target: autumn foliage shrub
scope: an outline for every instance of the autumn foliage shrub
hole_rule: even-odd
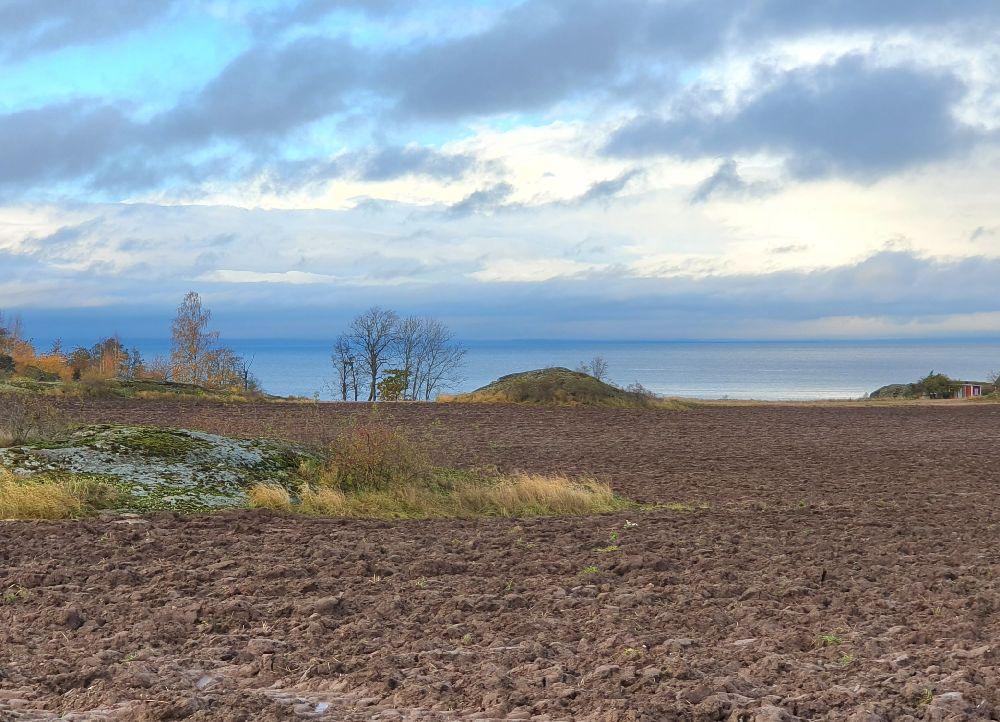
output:
[[[459,518],[590,514],[633,508],[639,506],[616,495],[607,484],[590,478],[572,478],[561,475],[514,473],[505,474],[495,470],[466,470],[434,466],[431,461],[431,446],[428,439],[417,439],[374,414],[356,419],[345,426],[322,458],[301,468],[301,486],[292,492],[277,485],[261,484],[250,490],[249,506],[321,516],[392,519]]]
[[[377,415],[373,414],[347,423],[329,447],[326,463],[317,472],[322,486],[339,488],[345,491],[368,490],[379,490],[394,486],[407,485],[428,479],[432,471],[428,450],[416,441],[402,429],[393,426]]]

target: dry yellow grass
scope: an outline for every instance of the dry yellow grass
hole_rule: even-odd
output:
[[[70,483],[41,481],[37,482],[16,479],[13,474],[0,469],[0,519],[28,520],[33,519],[63,519],[81,516],[86,508],[83,494]]]
[[[325,516],[344,516],[343,510],[347,507],[347,497],[341,490],[330,488],[314,488],[305,484],[301,489],[299,507],[303,513]]]
[[[454,499],[461,516],[527,516],[550,515],[577,515],[609,512],[632,506],[615,495],[609,485],[592,479],[574,480],[564,476],[552,476],[533,474],[519,474],[499,479],[496,483],[461,485],[455,490]]]
[[[292,503],[291,498],[287,490],[282,487],[271,484],[256,484],[250,490],[248,494],[248,505],[252,508],[264,508],[284,511],[288,511],[292,510]]]
[[[250,492],[251,507],[286,511],[290,510],[310,515],[358,518],[397,519],[540,516],[596,514],[635,508],[636,504],[616,496],[608,485],[591,479],[574,480],[567,477],[530,474],[517,474],[486,480],[470,478],[450,483],[448,487],[432,487],[410,484],[384,489],[372,489],[344,492],[336,488],[304,484],[297,501],[293,502],[287,492],[278,487],[259,485]]]

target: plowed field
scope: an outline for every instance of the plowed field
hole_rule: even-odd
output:
[[[440,462],[597,475],[631,498],[668,505],[654,511],[585,518],[387,523],[289,517],[260,512],[36,523],[0,521],[0,720],[72,719],[335,720],[851,720],[855,721],[995,719],[1000,711],[1000,405],[894,407],[774,406],[712,407],[682,412],[416,404],[386,410],[393,420],[435,440]],[[319,444],[331,438],[346,415],[366,411],[341,405],[94,401],[64,402],[68,411],[82,419],[189,427],[237,435],[265,434]]]

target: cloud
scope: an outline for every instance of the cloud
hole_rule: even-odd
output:
[[[401,96],[396,113],[442,118],[516,110],[522,112],[545,106],[598,79],[610,77],[618,68],[618,49],[630,14],[604,4],[587,2],[574,6],[552,2],[528,1],[483,33],[401,54],[383,68],[380,81]]]
[[[472,153],[451,153],[425,146],[409,145],[405,146],[390,146],[343,153],[328,159],[306,159],[271,163],[263,167],[265,178],[263,189],[269,193],[284,194],[311,186],[320,186],[333,180],[346,179],[368,182],[385,182],[407,177],[421,177],[444,182],[457,182],[482,164]]]
[[[214,138],[258,140],[276,136],[344,109],[343,92],[357,85],[363,75],[359,52],[347,42],[321,37],[304,37],[277,47],[267,45],[255,46],[232,61],[207,86],[172,110],[155,119],[150,125],[151,138],[167,142],[196,142]]]
[[[706,113],[698,103],[680,108],[669,117],[645,116],[633,120],[614,133],[607,146],[607,153],[630,157],[669,154],[685,158],[763,153],[785,157],[787,170],[799,179],[842,175],[861,180],[871,180],[920,163],[946,158],[967,149],[979,137],[973,128],[961,124],[952,113],[965,90],[962,82],[950,74],[907,67],[879,67],[856,55],[843,58],[832,64],[803,68],[775,76],[770,84],[730,113]]]
[[[768,192],[770,185],[760,182],[747,182],[740,176],[738,165],[732,158],[722,161],[714,173],[699,184],[691,195],[690,202],[694,204],[704,203],[714,196],[725,196],[734,197],[750,195],[755,196]]]
[[[281,9],[254,13],[252,17],[261,32],[273,32],[277,29],[297,25],[310,25],[337,11],[349,10],[362,12],[370,15],[379,16],[388,14],[410,4],[399,0],[301,0]]]
[[[473,155],[462,153],[443,153],[431,148],[411,145],[404,147],[387,147],[365,154],[361,160],[360,177],[367,181],[378,181],[389,180],[408,175],[423,175],[435,178],[454,180],[460,178],[472,169],[476,161]]]
[[[734,11],[732,0],[504,0],[498,3],[361,0],[94,2],[0,0],[0,199],[9,203],[0,213],[0,304],[59,303],[112,303],[123,314],[141,298],[155,305],[195,282],[223,304],[265,307],[281,332],[296,306],[324,309],[383,300],[420,309],[441,300],[441,309],[564,334],[635,326],[635,334],[735,333],[767,323],[813,323],[820,319],[865,319],[866,328],[971,314],[987,319],[997,304],[986,290],[998,250],[989,189],[999,181],[995,70],[1000,4],[990,1],[753,0]],[[161,30],[185,43],[116,43],[111,39]],[[895,235],[909,244],[865,257]],[[934,254],[986,254],[966,262]],[[53,52],[87,44],[86,53]],[[607,212],[618,198],[628,212]]]
[[[591,185],[589,189],[578,197],[575,202],[581,204],[599,201],[607,201],[621,193],[631,181],[644,175],[645,171],[640,168],[633,168],[625,171],[613,178],[597,182]]]
[[[389,0],[303,0],[251,17],[268,17],[251,44],[202,87],[191,88],[170,108],[152,114],[140,104],[112,96],[70,99],[0,114],[0,182],[24,196],[55,182],[84,180],[66,194],[89,192],[116,199],[151,189],[183,188],[178,197],[197,200],[204,187],[245,183],[266,175],[274,192],[345,177],[374,182],[416,174],[449,181],[465,176],[471,160],[399,143],[434,127],[434,138],[461,136],[463,119],[547,111],[569,101],[575,113],[598,118],[606,107],[632,112],[636,118],[613,134],[607,150],[620,156],[731,157],[760,152],[786,158],[788,172],[799,179],[839,175],[866,182],[925,161],[951,157],[987,136],[954,118],[969,79],[956,77],[959,66],[935,56],[922,67],[878,65],[857,55],[823,65],[761,74],[759,91],[728,112],[709,112],[715,99],[690,90],[678,93],[679,77],[696,77],[726,52],[749,52],[778,38],[806,33],[916,27],[966,28],[996,16],[995,3],[973,1],[961,9],[939,0],[911,5],[889,0],[894,12],[860,2],[821,1],[823,11],[782,0],[762,0],[736,14],[724,0],[625,0],[621,2],[528,0],[494,12],[492,22],[464,33],[431,33],[400,45],[355,39],[320,22],[340,10],[356,10],[388,25],[425,7]],[[95,42],[166,17],[172,3],[107,1],[88,14],[67,0],[40,3],[12,0],[0,10],[1,44]],[[676,110],[668,115],[647,110],[664,102]],[[311,158],[301,152],[301,144],[313,144]],[[948,71],[931,69],[931,61],[948,66]],[[748,53],[745,63],[762,59]]]
[[[329,282],[278,270],[258,276],[239,271],[158,286],[154,295],[141,279],[111,276],[97,281],[63,275],[56,284],[43,276],[0,284],[0,303],[12,311],[22,308],[59,308],[47,314],[51,329],[74,317],[73,306],[92,306],[97,298],[102,308],[78,319],[74,333],[95,335],[112,326],[132,335],[149,334],[149,318],[159,318],[164,332],[178,298],[194,284],[220,319],[246,319],[223,329],[228,334],[325,337],[348,320],[351,314],[375,302],[442,318],[463,335],[480,338],[486,325],[492,338],[735,338],[884,337],[921,335],[1000,335],[1000,302],[994,290],[1000,268],[1000,258],[947,259],[886,251],[846,265],[811,271],[793,270],[756,274],[720,274],[704,276],[638,277],[619,266],[601,266],[551,258],[481,264],[474,279],[457,275],[435,284],[431,294],[425,282]],[[145,309],[148,319],[132,329],[122,320]],[[69,293],[54,293],[62,285]]]
[[[87,175],[114,156],[123,145],[127,147],[134,140],[135,126],[114,106],[93,101],[54,104],[43,108],[18,111],[0,116],[0,188],[11,185],[29,185]]]
[[[472,273],[471,277],[479,281],[490,283],[537,283],[559,278],[576,277],[601,268],[598,264],[592,264],[564,258],[538,258],[526,260],[502,260],[486,263],[484,267]]]
[[[705,54],[718,46],[723,36],[723,4],[715,0],[701,3],[628,0],[612,3],[595,0],[567,3],[556,0],[530,0],[509,10],[494,25],[477,34],[390,55],[377,76],[382,87],[399,96],[395,114],[440,119],[537,110],[588,91],[607,90],[634,72],[634,60],[645,55],[650,62]]]
[[[838,30],[844,31],[887,30],[932,28],[939,33],[953,26],[972,28],[1000,19],[1000,6],[990,0],[971,0],[958,4],[944,0],[925,0],[919,3],[908,0],[882,0],[876,3],[865,0],[814,0],[806,4],[795,0],[762,0],[736,21],[741,36],[770,38],[775,36],[796,35],[808,32]]]
[[[82,2],[78,0],[5,0],[0,6],[0,58],[19,59],[38,53],[55,50],[68,46],[92,43],[108,39],[148,25],[169,12],[176,4],[175,0],[101,0],[97,2]]]
[[[506,182],[499,182],[471,193],[462,200],[450,206],[449,211],[450,215],[458,217],[472,214],[491,213],[506,205],[505,203],[515,190],[511,184]]]
[[[809,246],[805,244],[787,244],[772,248],[769,252],[775,255],[782,255],[800,253],[808,250]]]
[[[300,285],[305,284],[332,283],[338,280],[335,276],[300,271],[266,272],[222,269],[203,274],[195,280],[206,282],[229,283],[271,283]]]

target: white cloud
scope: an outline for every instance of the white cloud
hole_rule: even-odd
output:
[[[506,259],[488,263],[483,269],[469,274],[474,280],[493,283],[502,282],[541,282],[563,277],[580,275],[579,274],[604,268],[602,265],[554,258],[520,260]]]
[[[240,284],[251,283],[264,283],[287,284],[295,285],[332,283],[339,280],[335,276],[298,271],[270,272],[258,272],[254,271],[221,269],[200,275],[196,280],[205,282],[234,283]]]

